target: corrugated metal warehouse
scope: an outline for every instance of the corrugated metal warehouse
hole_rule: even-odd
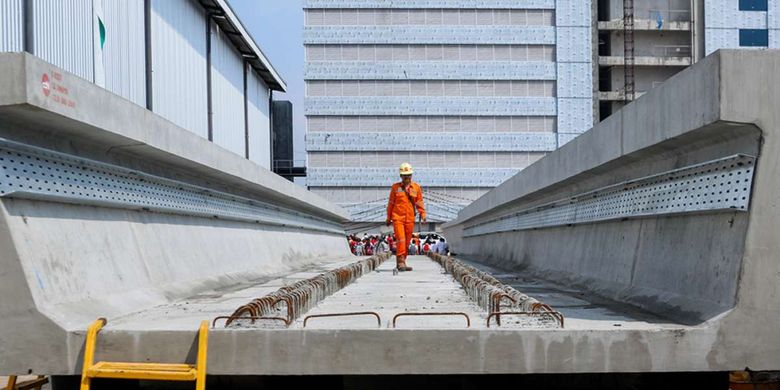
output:
[[[286,85],[224,0],[3,0],[0,4],[0,52],[26,51],[150,110],[178,125],[254,162],[267,169],[271,169],[271,109],[272,91],[285,91]]]

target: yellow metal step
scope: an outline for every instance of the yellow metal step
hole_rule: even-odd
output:
[[[104,362],[99,362],[87,370],[87,376],[94,378],[136,379],[151,380],[178,381],[193,381],[197,379],[197,371],[194,365],[180,364],[130,363]]]
[[[171,381],[196,381],[196,390],[204,390],[205,386],[207,351],[208,335],[208,321],[203,321],[199,327],[197,365],[169,363],[106,362],[102,361],[93,364],[97,334],[107,322],[105,319],[99,319],[88,328],[85,348],[84,361],[81,384],[81,390],[89,390],[91,385],[91,379],[96,378],[131,379]]]

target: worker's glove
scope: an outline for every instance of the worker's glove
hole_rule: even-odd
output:
[[[390,226],[392,224],[392,220],[390,219],[386,219],[385,224],[386,226]]]

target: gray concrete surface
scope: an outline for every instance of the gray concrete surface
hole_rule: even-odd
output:
[[[394,315],[401,313],[446,312],[461,312],[469,316],[472,328],[484,328],[487,313],[471,300],[459,284],[451,276],[444,274],[441,266],[425,256],[410,256],[406,263],[415,270],[392,275],[395,264],[394,258],[385,262],[373,273],[365,275],[337,293],[325,299],[306,315],[317,315],[335,313],[370,311],[379,314],[381,318],[381,328],[391,328]],[[428,316],[424,317],[399,317],[396,324],[398,328],[458,329],[467,328],[466,318],[460,316]],[[313,318],[308,321],[307,329],[336,329],[377,328],[376,318],[369,316],[356,317]],[[304,317],[292,324],[296,328],[302,328]]]
[[[332,262],[350,255],[342,234],[212,218],[73,203],[66,204],[48,200],[15,198],[6,193],[0,199],[0,362],[0,374],[71,372],[80,360],[81,342],[73,344],[72,333],[83,329],[98,317],[119,318],[209,291],[281,274],[323,261]],[[347,221],[344,210],[237,155],[168,122],[149,111],[26,53],[1,53],[0,64],[0,138],[110,164],[283,207],[336,224]],[[41,79],[45,73],[50,79],[49,90],[45,89]]]
[[[749,51],[722,50],[679,74],[570,143],[531,166],[465,208],[453,222],[443,227],[454,251],[485,263],[523,272],[529,276],[553,280],[692,326],[679,334],[680,339],[698,339],[696,346],[667,345],[643,333],[641,345],[653,351],[654,358],[673,355],[683,360],[676,370],[780,369],[780,335],[777,331],[780,311],[776,301],[780,293],[780,264],[775,257],[780,250],[775,231],[780,221],[780,183],[778,179],[780,116],[777,111],[780,52],[769,50]],[[750,207],[748,212],[680,214],[500,233],[463,238],[463,227],[519,210],[631,179],[735,154],[758,155]],[[670,370],[666,364],[649,364],[651,370]],[[615,364],[616,354],[604,359]]]
[[[318,329],[214,329],[209,337],[209,375],[414,374],[633,372],[756,370],[780,369],[780,313],[777,302],[780,292],[780,242],[777,238],[780,150],[778,139],[780,86],[780,53],[772,51],[721,51],[672,78],[594,129],[556,151],[465,209],[444,231],[455,251],[502,269],[524,289],[536,288],[541,299],[559,305],[573,323],[563,329],[367,329],[354,327]],[[57,374],[79,374],[87,318],[109,312],[110,326],[99,336],[97,359],[128,361],[193,362],[196,329],[182,329],[202,314],[191,315],[186,303],[193,298],[204,316],[275,286],[274,276],[345,261],[346,247],[342,236],[250,227],[238,223],[74,205],[66,206],[39,201],[2,200],[0,224],[0,340],[0,371]],[[462,227],[503,213],[632,178],[736,153],[758,155],[750,208],[747,213],[694,214],[608,222],[508,233],[475,239],[461,237]],[[29,141],[46,142],[25,123],[42,104],[15,103],[23,106],[24,115],[0,113],[15,125],[6,133]],[[188,160],[162,150],[145,155],[162,169]],[[98,156],[101,149],[75,135],[74,148],[66,142],[52,143]],[[15,65],[3,66],[7,74],[24,74],[20,69],[44,65],[26,56]],[[397,286],[422,291],[432,283],[424,273],[408,275],[424,287]],[[142,165],[137,155],[109,153],[107,158]],[[348,292],[381,294],[359,281]],[[1,79],[0,91],[19,90],[19,86]],[[212,168],[206,169],[215,183],[225,183]],[[234,184],[238,190],[251,192],[253,187]],[[77,120],[94,120],[82,112]],[[158,316],[160,325],[145,325]],[[0,92],[8,102],[16,97]],[[191,150],[181,154],[198,159]],[[391,275],[380,271],[374,278]]]
[[[355,311],[377,311],[383,319],[380,327],[372,317],[319,318],[310,320],[306,328],[302,328],[302,318],[295,321],[290,329],[283,329],[262,323],[224,329],[220,324],[210,334],[209,371],[210,375],[265,374],[283,375],[336,374],[400,374],[510,373],[543,364],[551,372],[588,371],[596,365],[588,360],[591,355],[596,358],[634,348],[640,331],[655,335],[675,331],[680,340],[692,328],[674,323],[619,303],[594,298],[582,290],[527,277],[522,274],[476,264],[503,281],[551,304],[566,316],[566,329],[561,329],[505,316],[501,328],[486,328],[486,312],[469,300],[462,288],[434,262],[424,256],[412,256],[409,260],[415,271],[393,275],[394,262],[390,259],[372,273],[363,276],[343,289],[326,298],[305,315]],[[111,322],[101,334],[98,355],[99,359],[151,359],[185,361],[193,359],[194,329],[200,318],[228,313],[245,302],[328,268],[337,268],[350,260],[322,263],[286,276],[240,284],[230,288],[206,292],[146,311],[119,318]],[[391,316],[401,312],[451,311],[467,312],[473,323],[469,329],[462,318],[434,317],[400,318],[396,329],[390,326]],[[649,361],[648,351],[644,351],[635,363],[627,362],[614,365],[614,369],[629,370]],[[608,350],[606,345],[584,341],[588,334],[622,341]],[[572,348],[579,349],[576,361],[556,362],[559,351],[570,352]],[[154,343],[164,341],[167,349],[163,352]]]

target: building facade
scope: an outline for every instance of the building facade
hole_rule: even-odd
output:
[[[780,48],[780,2],[776,0],[636,0],[598,0],[597,9],[598,49],[598,84],[599,118],[603,119],[693,63],[721,48]],[[623,21],[629,11],[633,16],[633,31],[628,34]],[[633,64],[627,75],[628,63]],[[626,90],[633,92],[627,96]],[[627,61],[629,54],[632,59]]]
[[[473,1],[433,0],[305,0],[306,99],[308,171],[307,184],[311,190],[349,209],[356,221],[383,222],[389,186],[398,179],[398,165],[409,161],[415,168],[415,179],[426,188],[429,221],[448,221],[461,207],[592,126],[594,119],[593,8],[589,2],[574,0],[487,0]]]
[[[628,35],[624,26],[624,17],[627,11],[624,6],[627,2],[623,0],[598,0],[598,20],[595,26],[598,30],[598,61],[599,71],[598,94],[600,119],[604,119],[624,106],[627,102],[640,96],[694,62],[692,25],[694,25],[695,14],[691,12],[691,0],[651,0],[633,1],[633,31]],[[626,79],[626,59],[633,56],[633,67],[629,74],[630,79]],[[629,88],[626,83],[634,83]],[[629,96],[625,95],[628,88]]]
[[[224,0],[1,0],[0,5],[0,52],[17,52],[26,51],[150,110],[174,123],[266,168],[271,169],[271,103],[273,90],[285,91],[286,85]]]
[[[704,54],[708,55],[720,48],[780,48],[780,0],[722,0],[720,1],[702,1],[704,12]]]

